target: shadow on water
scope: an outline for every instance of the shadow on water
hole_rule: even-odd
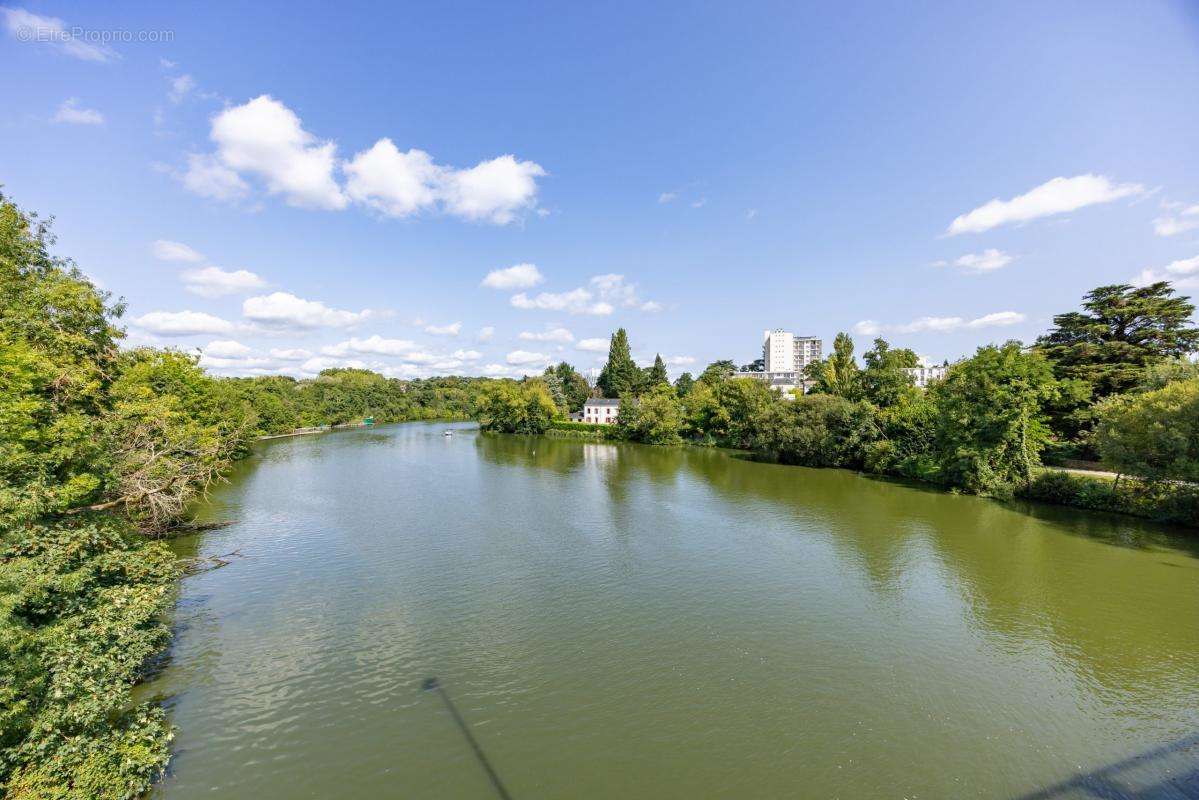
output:
[[[1016,800],[1088,800],[1093,797],[1108,800],[1194,800],[1199,797],[1199,734],[1193,734],[1175,742],[1152,749],[1028,794],[1019,796]]]

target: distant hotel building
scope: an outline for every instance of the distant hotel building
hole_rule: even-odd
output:
[[[763,372],[738,372],[735,377],[751,377],[762,381],[772,388],[780,390],[785,397],[789,397],[795,389],[806,391],[805,372],[807,366],[822,359],[822,339],[812,336],[797,336],[781,329],[765,331],[762,348]]]

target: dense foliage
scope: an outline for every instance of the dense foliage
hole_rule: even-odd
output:
[[[504,433],[539,434],[544,432],[560,411],[543,380],[527,380],[522,382],[508,381],[495,381],[483,386],[478,399],[476,411],[481,427],[486,430]]]
[[[1152,481],[1170,480],[1199,481],[1199,378],[1170,383],[1162,388],[1140,394],[1117,396],[1106,401],[1099,407],[1096,443],[1104,463],[1119,472],[1131,474]]]
[[[186,509],[259,435],[374,417],[380,422],[439,417],[467,418],[485,380],[453,378],[399,381],[361,370],[330,370],[304,382],[281,376],[219,380],[204,373],[193,355],[167,350],[119,349],[121,305],[110,302],[70,261],[52,257],[50,227],[0,196],[0,791],[13,798],[127,798],[141,795],[167,763],[171,733],[160,704],[133,704],[129,693],[148,663],[169,641],[165,620],[180,567],[158,536],[180,521]]]

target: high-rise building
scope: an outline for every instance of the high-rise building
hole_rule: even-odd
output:
[[[781,329],[764,331],[763,351],[764,371],[769,373],[790,372],[802,374],[808,365],[822,359],[822,340],[813,336],[797,336]]]

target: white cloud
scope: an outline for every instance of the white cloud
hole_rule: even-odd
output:
[[[268,193],[282,195],[287,203],[297,207],[336,210],[344,208],[349,201],[334,178],[337,145],[329,141],[321,141],[303,129],[299,117],[282,103],[267,95],[262,95],[244,104],[223,110],[212,120],[211,137],[217,146],[217,157],[226,167],[239,173],[252,173],[264,179]]]
[[[425,326],[424,331],[432,335],[447,336],[456,336],[461,332],[462,322],[455,322],[444,326],[430,325]]]
[[[156,259],[167,261],[178,261],[196,263],[204,260],[204,256],[186,244],[168,240],[156,240],[152,246],[153,255]]]
[[[481,343],[489,341],[494,336],[495,330],[494,326],[484,326],[477,332],[476,340]]]
[[[57,123],[91,125],[101,125],[105,122],[103,115],[97,110],[79,107],[80,100],[76,97],[72,97],[65,100],[58,108],[52,121]]]
[[[485,277],[480,285],[485,287],[504,290],[531,288],[543,282],[545,278],[534,264],[522,263],[510,267],[492,270]]]
[[[967,327],[974,328],[1008,326],[1022,323],[1026,318],[1024,314],[1017,312],[1007,311],[993,313],[974,319],[967,323]]]
[[[591,292],[581,287],[570,292],[558,293],[543,292],[531,298],[524,293],[518,293],[510,298],[511,306],[528,310],[535,309],[567,312],[573,314],[609,315],[614,311],[613,306],[605,302],[595,301]]]
[[[433,163],[432,157],[424,151],[412,149],[405,153],[400,152],[391,139],[385,138],[376,142],[370,149],[358,153],[342,167],[348,177],[346,191],[350,198],[388,216],[399,217],[412,215],[436,204],[444,170]]]
[[[575,346],[578,350],[590,352],[608,352],[610,343],[608,339],[600,338],[587,338],[577,342]]]
[[[180,274],[187,291],[206,298],[213,298],[252,291],[266,286],[266,282],[255,273],[245,270],[227,271],[215,266],[209,266],[199,269],[187,270]]]
[[[983,232],[1002,225],[1029,221],[1043,217],[1072,211],[1090,205],[1109,202],[1128,196],[1143,193],[1145,188],[1138,184],[1114,184],[1108,177],[1092,174],[1084,174],[1070,178],[1056,177],[1023,194],[1008,200],[995,199],[953,220],[947,231],[948,235]]]
[[[191,75],[187,74],[183,74],[170,79],[171,88],[168,93],[168,98],[172,104],[179,104],[195,87],[195,82]]]
[[[528,365],[548,362],[550,357],[542,353],[526,351],[517,349],[508,353],[506,357],[507,363],[513,365]]]
[[[362,322],[376,313],[368,309],[358,312],[330,308],[320,301],[310,301],[285,292],[275,292],[269,295],[247,298],[243,303],[243,316],[266,327],[298,329],[311,329],[323,327],[348,327]]]
[[[274,348],[269,351],[269,355],[273,358],[285,361],[301,361],[310,358],[313,354],[308,350],[301,348]]]
[[[1165,267],[1166,271],[1173,274],[1189,274],[1199,272],[1199,256],[1186,259],[1176,260]]]
[[[537,190],[536,178],[546,175],[542,166],[530,161],[517,161],[511,154],[482,162],[470,169],[460,169],[436,164],[429,153],[418,149],[401,152],[389,138],[379,139],[370,149],[358,153],[343,166],[347,179],[346,192],[352,199],[388,216],[403,217],[438,208],[447,213],[475,221],[484,221],[501,225],[511,223],[519,213],[535,206]]]
[[[560,293],[542,292],[531,298],[523,292],[510,297],[510,304],[517,308],[562,311],[573,314],[606,315],[612,314],[617,307],[636,308],[649,312],[660,311],[661,305],[654,301],[640,301],[636,291],[636,286],[625,282],[623,275],[611,273],[592,277],[587,286]]]
[[[132,324],[148,332],[163,336],[183,336],[201,334],[227,334],[236,330],[236,326],[231,322],[206,313],[186,310],[178,312],[153,311],[131,320]]]
[[[707,198],[701,198],[694,201],[690,204],[692,208],[696,209],[704,207],[708,203]]]
[[[662,310],[663,306],[659,303],[655,301],[646,301],[639,306],[640,310],[649,313],[656,313]]]
[[[465,361],[472,361],[482,358],[482,353],[476,350],[466,349],[458,349],[452,354],[453,358]]]
[[[1153,219],[1154,232],[1159,236],[1167,237],[1192,230],[1199,229],[1199,204],[1183,208],[1176,213]]]
[[[1178,277],[1179,273],[1171,274],[1162,273],[1151,269],[1144,269],[1129,281],[1133,286],[1140,287],[1163,281],[1169,281],[1174,289],[1186,289],[1199,288],[1199,276],[1190,277],[1183,273],[1184,277]]]
[[[183,183],[186,189],[200,196],[225,202],[233,202],[245,196],[251,187],[237,172],[222,163],[213,155],[193,154],[187,156],[188,166],[187,171],[181,175],[171,173]]]
[[[337,344],[321,348],[321,354],[340,357],[352,354],[368,354],[388,356],[405,356],[416,350],[417,345],[409,340],[384,338],[377,334],[364,339],[355,337]]]
[[[486,221],[496,224],[507,224],[515,219],[517,213],[535,205],[537,189],[536,178],[547,174],[541,166],[531,161],[518,161],[511,155],[505,155],[481,163],[472,168],[449,173],[444,187],[446,208],[449,212],[473,220]]]
[[[75,36],[72,30],[67,30],[62,19],[39,16],[23,9],[13,8],[0,8],[5,16],[6,27],[10,35],[19,41],[26,42],[51,44],[69,56],[83,60],[99,62],[106,62],[118,56],[115,52],[107,46],[88,43]]]
[[[1009,264],[1014,260],[1012,256],[998,249],[991,248],[979,253],[965,254],[954,260],[952,264],[967,271],[978,273],[988,272],[1000,269]],[[943,266],[946,262],[938,262],[937,266]]]
[[[245,357],[249,355],[253,352],[252,348],[234,340],[214,340],[201,349],[203,353],[211,357],[227,359],[236,359]]]
[[[907,323],[886,325],[872,320],[863,320],[853,326],[854,333],[865,336],[877,336],[886,331],[903,334],[932,332],[937,333],[949,332],[965,328],[972,329],[1015,325],[1022,322],[1027,318],[1024,314],[1012,311],[1003,311],[988,314],[969,320],[959,316],[945,317],[924,316]]]
[[[574,340],[573,334],[567,329],[563,327],[555,327],[542,332],[520,332],[517,338],[527,341],[557,342],[562,343],[568,343]]]
[[[664,363],[669,366],[684,366],[693,364],[696,362],[696,358],[691,356],[672,356],[663,358]]]
[[[664,204],[669,203],[675,200],[678,196],[676,192],[662,192],[658,198],[658,204]]]

